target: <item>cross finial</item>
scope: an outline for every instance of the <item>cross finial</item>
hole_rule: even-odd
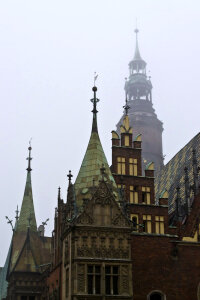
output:
[[[42,222],[42,225],[45,226],[46,226],[48,221],[49,221],[49,217],[48,220],[47,218],[45,222]]]
[[[104,164],[102,164],[102,167],[100,169],[102,177],[102,181],[104,181],[105,174],[105,170],[106,170],[104,166]]]
[[[7,224],[10,224],[13,232],[14,232],[14,228],[12,222],[14,221],[10,219],[9,220],[8,216],[4,217],[7,219]]]
[[[29,155],[27,159],[28,161],[28,166],[26,170],[29,172],[33,171],[32,170],[31,167],[31,159],[32,161],[31,153],[32,147],[31,146],[31,142],[32,138],[29,142],[29,148],[28,146],[29,154]]]
[[[71,184],[71,180],[73,176],[71,173],[71,170],[69,170],[69,174],[67,175],[69,183],[70,186]]]
[[[17,222],[19,218],[19,213],[18,206],[17,204],[17,208],[15,212],[16,212],[16,215],[15,218]]]

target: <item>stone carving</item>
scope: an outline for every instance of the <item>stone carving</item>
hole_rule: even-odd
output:
[[[78,218],[77,223],[78,224],[83,224],[85,225],[92,224],[94,223],[93,218],[84,211]]]
[[[85,286],[85,266],[83,264],[79,264],[78,266],[77,273],[78,291],[80,292],[84,292]]]
[[[117,215],[113,218],[112,223],[114,225],[121,226],[119,227],[123,226],[127,226],[129,227],[130,225],[128,221],[122,214],[119,214]]]
[[[129,259],[129,249],[128,247],[124,249],[120,248],[115,249],[112,247],[107,248],[105,247],[89,247],[85,245],[77,248],[77,255],[80,257],[90,257],[95,258],[93,257],[100,258],[104,258]]]
[[[121,288],[121,292],[123,293],[127,293],[129,291],[129,287],[128,272],[129,270],[127,265],[123,265],[121,268],[121,283],[122,281]]]

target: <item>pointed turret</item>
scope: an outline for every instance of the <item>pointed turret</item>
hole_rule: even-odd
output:
[[[104,165],[106,172],[107,180],[111,182],[115,185],[114,179],[112,175],[106,158],[102,147],[98,132],[97,119],[97,104],[100,100],[96,97],[97,87],[95,86],[93,87],[94,97],[90,100],[93,104],[93,111],[92,109],[93,117],[92,130],[90,138],[86,152],[83,160],[77,177],[75,183],[76,202],[78,207],[82,206],[83,199],[87,199],[91,198],[94,185],[98,185],[99,180],[101,180],[101,173],[100,168]]]
[[[35,215],[33,200],[32,192],[31,175],[31,170],[32,172],[31,165],[31,159],[32,161],[31,155],[31,151],[32,149],[30,145],[28,149],[29,151],[29,157],[26,159],[28,160],[27,175],[25,188],[23,200],[22,204],[19,218],[17,226],[17,231],[27,231],[27,227],[28,228],[33,231],[37,231],[37,227]]]

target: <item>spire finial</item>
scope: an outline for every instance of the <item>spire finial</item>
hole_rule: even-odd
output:
[[[125,115],[127,116],[128,115],[128,111],[130,108],[129,104],[128,106],[127,92],[126,94],[125,105],[123,107],[125,111]],[[125,80],[126,80],[126,79],[125,78]]]
[[[70,186],[72,182],[71,181],[71,180],[73,176],[71,173],[71,170],[69,170],[69,174],[67,175],[69,183]]]
[[[31,148],[31,143],[32,137],[29,142],[29,148],[28,146],[29,154],[29,155],[27,159],[28,161],[28,168],[26,169],[29,173],[30,172],[32,171],[31,166],[31,161],[32,159],[31,154],[32,146]]]
[[[16,212],[16,217],[15,215],[16,223],[18,221],[19,217],[19,211],[18,206],[17,204],[17,208],[15,212]]]
[[[58,199],[61,199],[61,189],[59,185],[58,190]]]
[[[93,111],[93,117],[92,132],[98,132],[97,127],[97,112],[98,114],[97,108],[97,104],[99,101],[100,100],[96,97],[97,87],[95,86],[95,82],[96,80],[98,75],[97,74],[94,78],[94,87],[92,89],[94,93],[94,97],[95,98],[91,99],[91,101],[93,104],[93,108],[92,113]]]

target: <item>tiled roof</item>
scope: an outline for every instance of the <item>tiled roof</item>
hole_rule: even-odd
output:
[[[75,182],[75,186],[76,200],[77,206],[82,206],[82,198],[87,198],[91,196],[89,189],[91,189],[94,185],[98,185],[99,181],[101,178],[101,173],[100,168],[104,165],[106,175],[109,181],[113,182],[114,185],[115,182],[110,170],[109,166],[102,147],[99,137],[98,132],[94,132],[92,131],[91,135],[85,155],[77,177]]]
[[[160,194],[164,191],[162,190],[167,190],[169,194],[169,213],[173,212],[175,208],[176,192],[176,187],[179,186],[180,188],[180,198],[184,204],[185,200],[184,175],[185,177],[184,168],[186,167],[188,168],[189,182],[190,185],[193,185],[193,173],[192,154],[192,150],[195,149],[196,151],[197,164],[200,166],[200,132],[195,137],[178,152],[161,170],[157,175],[155,179],[155,188],[156,198],[158,201]],[[191,197],[193,196],[191,190]]]

